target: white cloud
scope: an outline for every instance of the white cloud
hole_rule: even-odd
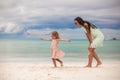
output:
[[[89,0],[91,1],[85,0],[1,0],[0,3],[0,33],[14,34],[17,33],[21,32],[26,26],[28,30],[22,34],[26,35],[25,36],[35,37],[46,36],[47,38],[47,34],[48,34],[55,29],[46,29],[46,26],[45,29],[37,30],[39,29],[29,29],[28,27],[37,25],[40,27],[42,27],[38,25],[43,24],[51,24],[46,22],[49,21],[51,21],[51,19],[54,19],[56,22],[62,19],[59,18],[69,18],[65,20],[70,20],[72,24],[73,17],[74,19],[76,16],[80,16],[89,21],[89,20],[92,21],[93,20],[97,22],[95,23],[102,24],[110,24],[108,25],[115,24],[113,25],[119,24],[120,16],[120,0],[110,0],[112,1],[106,0]],[[78,39],[85,38],[83,32],[82,32],[78,29],[60,29],[56,31],[58,31],[62,34],[60,35],[67,38],[71,38]],[[119,31],[108,29],[103,29],[103,32],[107,38],[109,38],[114,37],[114,36],[119,38],[119,37],[116,32],[118,32]],[[109,31],[110,31],[116,34],[110,34]],[[111,36],[107,37],[107,35],[109,35]]]
[[[34,0],[36,1],[30,0],[2,0],[0,3],[0,7],[1,11],[0,12],[0,17],[1,15],[0,21],[3,20],[10,20],[18,23],[21,22],[29,22],[29,25],[32,22],[36,22],[38,18],[41,19],[46,19],[58,17],[75,16],[81,16],[86,17],[86,19],[92,18],[93,19],[98,20],[102,18],[109,17],[120,17],[119,10],[120,8],[119,3],[120,1],[118,0],[110,0],[112,1],[106,0],[90,0],[92,1],[84,0],[49,0]],[[114,20],[113,20],[114,22],[116,21]]]
[[[116,38],[120,40],[120,30],[118,29],[119,30],[115,29],[117,30],[109,29],[101,29],[101,30],[103,33],[105,37],[105,39],[109,40],[110,39]]]
[[[44,29],[39,29],[41,30],[35,29],[31,29],[27,30],[24,34],[26,38],[35,38],[46,37],[50,37],[50,33],[55,29],[51,29],[48,28]]]
[[[27,30],[26,33],[30,35],[43,35],[50,34],[52,31],[52,29],[48,29],[42,30],[44,29],[39,30],[34,29],[30,30]]]
[[[18,33],[23,30],[23,27],[20,26],[16,24],[11,22],[12,23],[9,22],[7,23],[0,23],[0,31],[1,33],[5,33],[9,34]]]
[[[87,39],[85,34],[83,30],[78,28],[76,29],[63,29],[65,30],[61,29],[48,29],[36,30],[38,29],[34,30],[30,30],[26,31],[26,36],[29,38],[35,38],[48,37],[49,38],[50,37],[50,33],[53,31],[57,31],[59,34],[61,38],[68,39]],[[120,35],[119,37],[120,33],[119,34],[120,30],[106,29],[100,29],[103,33],[105,37],[106,41],[107,40],[114,38],[120,39]]]
[[[59,34],[61,38],[65,38],[74,39],[85,39],[85,36],[83,35],[85,35],[81,29],[63,29],[65,30],[61,29],[52,29],[46,28],[48,29],[44,29],[36,30],[38,29],[34,30],[36,29],[32,30],[25,31],[27,32],[25,33],[28,39],[29,38],[35,38],[44,37],[48,37],[49,38],[52,31],[57,31]]]

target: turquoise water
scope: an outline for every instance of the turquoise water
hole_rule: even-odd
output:
[[[50,41],[34,40],[14,40],[0,39],[0,61],[46,61],[50,59],[49,46],[50,48]],[[70,43],[66,42],[63,41],[59,42],[59,48],[63,51],[64,51],[66,55],[65,55],[63,59],[66,60],[77,61],[78,59],[78,61],[87,59],[87,55],[88,51],[87,52],[88,41],[84,40],[72,40]],[[108,60],[120,60],[120,41],[118,40],[111,40],[107,41],[104,41],[104,46],[96,49],[97,53],[101,59]]]

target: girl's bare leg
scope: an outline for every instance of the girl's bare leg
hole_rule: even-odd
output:
[[[60,61],[61,67],[63,67],[63,63],[60,59],[56,59],[59,63]]]
[[[53,63],[55,68],[57,67],[56,63],[56,59],[52,58]]]

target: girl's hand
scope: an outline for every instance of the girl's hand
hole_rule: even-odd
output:
[[[71,40],[66,40],[66,42],[71,42]]]
[[[39,39],[44,40],[51,41],[51,39],[47,38],[41,38]]]
[[[40,40],[45,40],[42,38],[40,38]]]

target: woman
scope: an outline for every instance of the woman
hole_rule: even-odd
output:
[[[92,60],[94,57],[97,62],[96,67],[97,67],[102,64],[102,63],[96,53],[95,50],[97,47],[101,47],[104,39],[104,37],[101,31],[99,29],[98,30],[96,26],[87,21],[85,21],[81,18],[80,17],[76,17],[74,20],[75,25],[79,27],[82,27],[86,34],[88,41],[89,39],[88,53],[89,51],[88,58],[88,64],[84,67],[92,67]]]

